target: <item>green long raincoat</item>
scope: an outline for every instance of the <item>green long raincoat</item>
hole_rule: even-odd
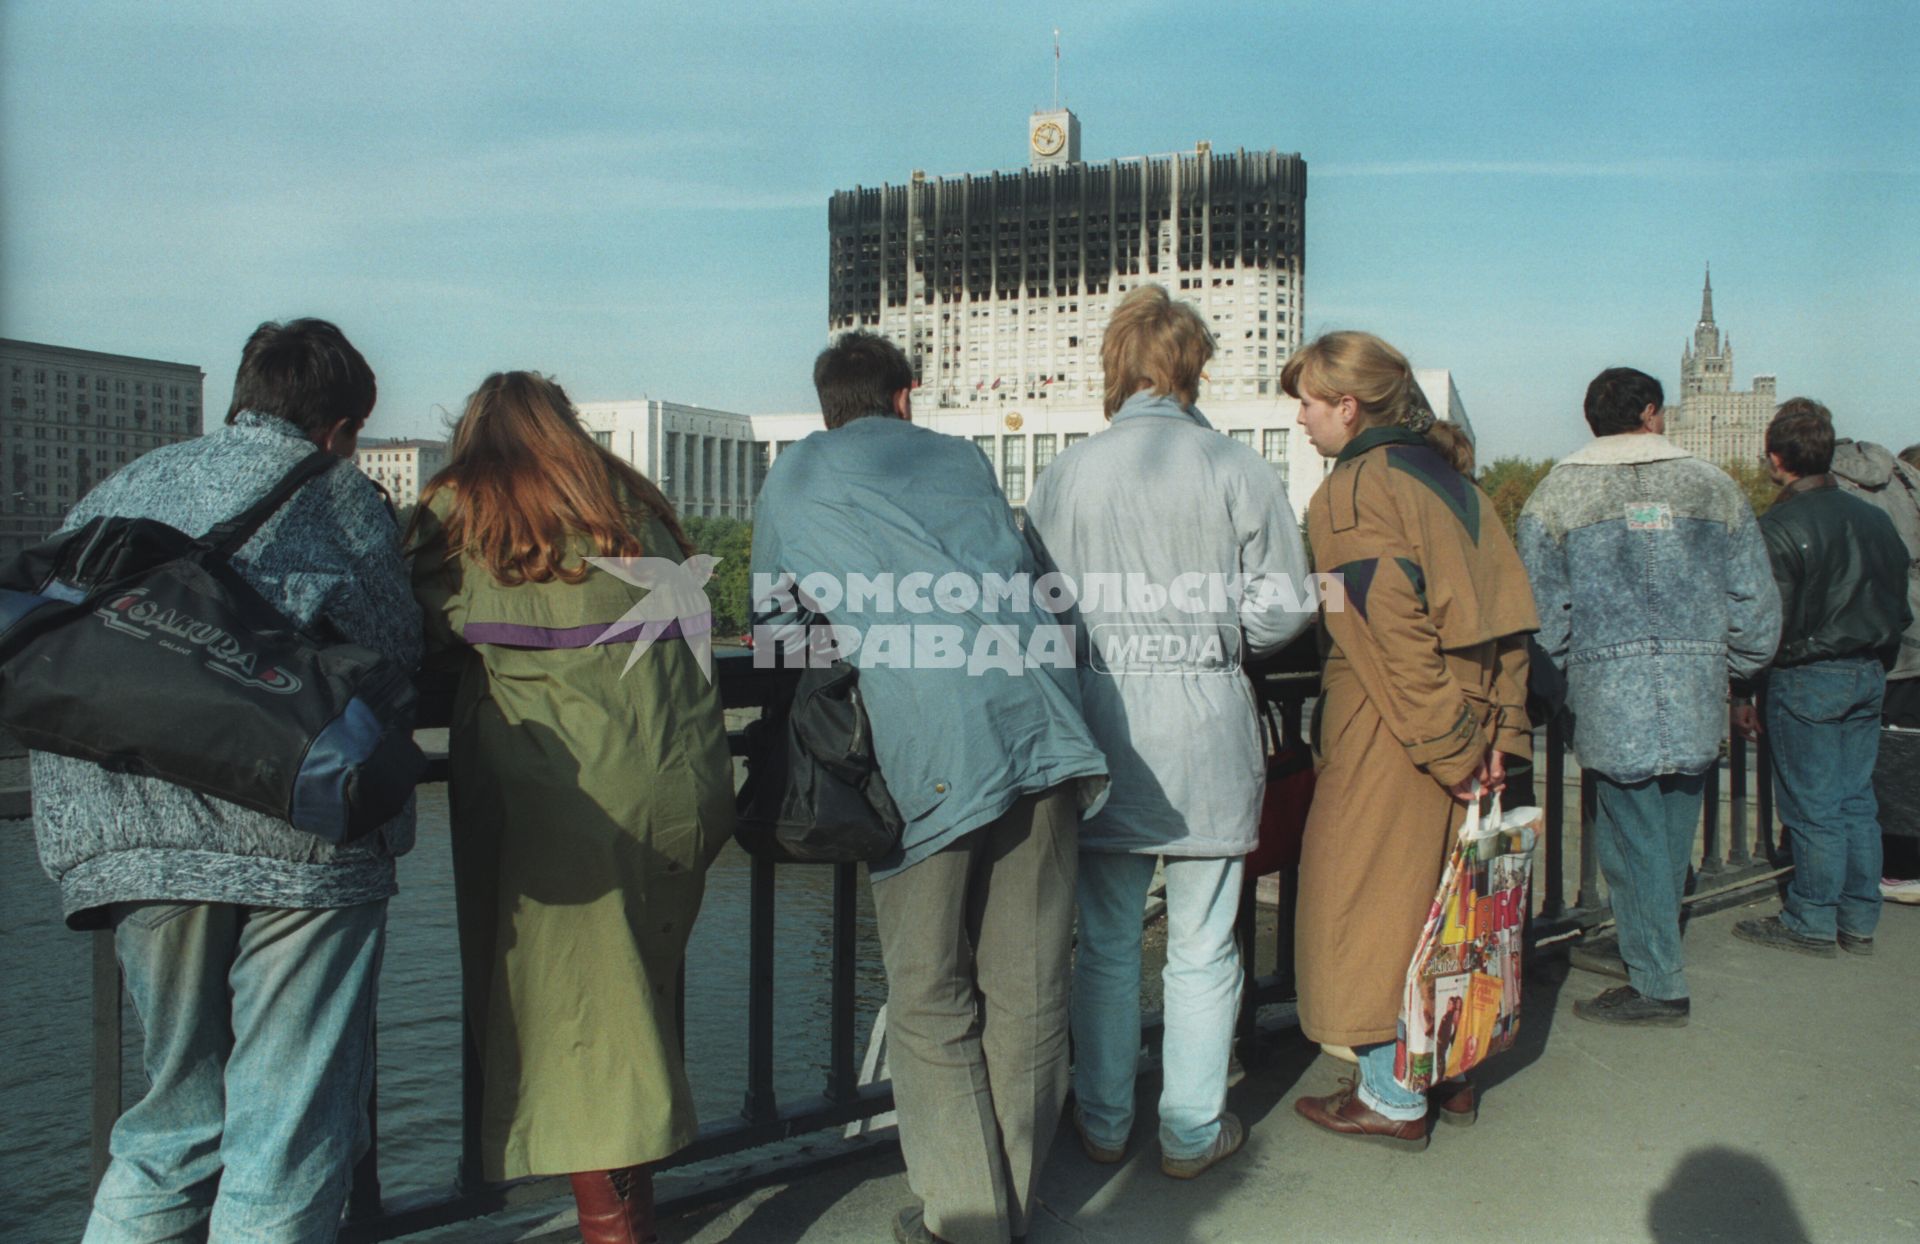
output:
[[[656,637],[629,671],[634,642],[594,643],[643,593],[597,567],[579,585],[557,581],[506,586],[467,557],[449,557],[441,522],[453,500],[444,489],[429,502],[413,541],[413,585],[425,615],[429,656],[462,665],[450,737],[452,840],[466,1005],[482,1068],[481,1156],[488,1179],[614,1169],[664,1158],[695,1138],[696,1120],[678,1037],[675,978],[703,893],[705,870],[732,830],[732,772],[719,696],[692,649],[672,632]],[[661,523],[649,518],[641,534],[646,556],[681,562],[679,549]],[[581,537],[569,559],[594,552]]]

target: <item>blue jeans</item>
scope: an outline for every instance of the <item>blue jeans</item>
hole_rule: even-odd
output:
[[[1241,858],[1168,858],[1164,865],[1168,922],[1167,962],[1163,971],[1164,1024],[1159,1139],[1164,1154],[1179,1159],[1204,1153],[1219,1135],[1233,1035],[1241,991],[1241,959],[1234,933],[1245,861]],[[1121,1146],[1133,1124],[1135,1078],[1141,1045],[1140,987],[1142,922],[1156,859],[1153,855],[1082,851],[1077,886],[1079,930],[1070,1009],[1074,1047],[1073,1087],[1089,1135],[1099,1144]]]
[[[145,1033],[144,1066],[151,1088],[116,1122],[110,1138],[111,1161],[95,1199],[85,1244],[152,1244],[180,1240],[246,1241],[264,1244],[330,1244],[336,1237],[354,1162],[367,1146],[367,1103],[372,1082],[375,990],[384,944],[385,900],[342,909],[292,910],[217,904],[137,903],[113,907],[117,954]]]
[[[1630,984],[1644,997],[1661,1000],[1681,1000],[1690,996],[1684,974],[1680,927],[1681,902],[1700,822],[1703,796],[1708,774],[1662,774],[1638,783],[1622,784],[1596,773],[1597,808],[1593,819],[1598,856],[1616,923],[1621,956],[1627,966]]]
[[[1396,1043],[1392,1041],[1354,1048],[1360,1071],[1358,1093],[1363,1104],[1387,1118],[1404,1121],[1425,1117],[1429,1109],[1428,1099],[1424,1093],[1410,1090],[1399,1084],[1394,1075]]]
[[[1877,757],[1885,672],[1877,659],[1862,656],[1774,669],[1769,677],[1766,712],[1778,810],[1791,842],[1794,870],[1786,892],[1781,921],[1803,937],[1833,941],[1838,930],[1861,937],[1873,935],[1881,908],[1882,841],[1872,777]]]

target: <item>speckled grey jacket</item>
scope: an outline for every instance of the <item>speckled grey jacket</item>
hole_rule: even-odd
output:
[[[287,908],[337,908],[388,897],[395,892],[394,858],[412,848],[415,823],[412,802],[381,831],[339,848],[265,815],[153,778],[112,773],[90,762],[35,752],[32,756],[36,836],[43,867],[60,884],[67,921],[74,929],[103,925],[107,903],[147,900],[224,902]],[[234,566],[269,601],[302,625],[323,620],[349,639],[412,667],[420,658],[421,624],[400,553],[394,520],[371,481],[344,463],[303,487],[234,555]],[[68,514],[63,530],[71,530],[98,516],[149,517],[199,536],[262,496],[314,447],[292,424],[249,412],[200,439],[154,450],[99,484]]]
[[[1557,463],[1529,498],[1518,523],[1518,548],[1530,576],[1540,623],[1538,646],[1566,676],[1575,750],[1582,765],[1626,785],[1662,774],[1703,772],[1714,762],[1726,731],[1729,678],[1750,679],[1770,661],[1781,634],[1781,605],[1764,542],[1750,506],[1727,473],[1675,447],[1662,435],[1641,433],[1601,437]]]

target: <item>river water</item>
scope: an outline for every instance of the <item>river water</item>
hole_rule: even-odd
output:
[[[60,918],[57,890],[39,867],[29,821],[0,821],[0,1241],[77,1240],[87,1214],[90,1035],[90,936],[68,932]],[[388,944],[380,988],[379,1067],[381,1175],[387,1195],[450,1187],[458,1157],[460,1049],[458,968],[445,787],[421,787],[418,844],[400,863],[400,895],[390,904]],[[740,1111],[746,1084],[748,857],[730,843],[709,874],[706,899],[687,954],[687,1026],[689,1073],[702,1120],[717,1120]],[[778,870],[775,1009],[776,1089],[783,1101],[817,1093],[824,1085],[829,1041],[832,870],[789,866]],[[864,880],[859,888],[859,1039],[864,1042],[884,993],[870,898]],[[124,1100],[134,1101],[146,1086],[139,1069],[139,1025],[127,1007]]]

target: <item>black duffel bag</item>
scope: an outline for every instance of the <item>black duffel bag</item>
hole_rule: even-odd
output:
[[[872,745],[871,729],[858,689],[858,669],[842,660],[824,667],[803,669],[794,681],[790,705],[773,704],[745,731],[747,775],[737,802],[736,837],[751,854],[779,862],[835,863],[872,862],[894,850],[905,825],[885,785]]]
[[[410,671],[372,650],[295,624],[241,577],[228,560],[295,491],[342,460],[318,450],[298,464],[260,501],[198,539],[152,519],[96,518],[73,533],[28,550],[0,572],[0,722],[28,748],[91,761],[113,771],[150,776],[275,817],[332,843],[344,843],[377,828],[400,811],[426,763],[412,736],[415,700]]]

